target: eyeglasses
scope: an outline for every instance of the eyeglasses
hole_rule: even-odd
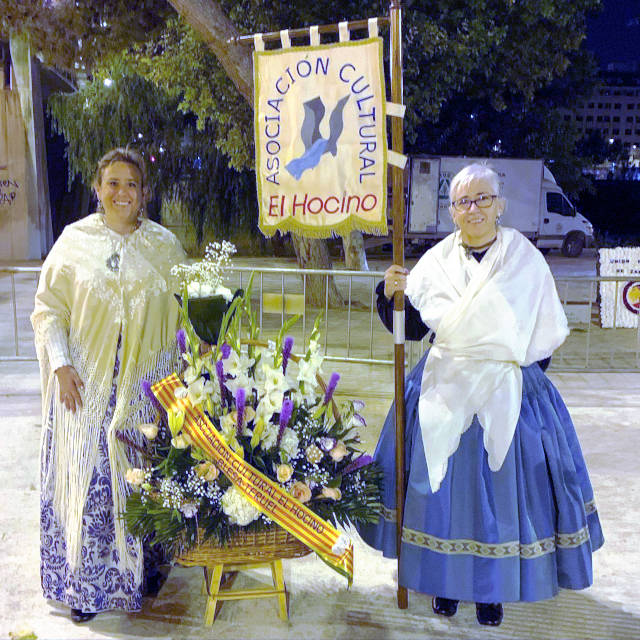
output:
[[[486,208],[490,207],[498,196],[496,195],[482,195],[475,199],[471,199],[467,197],[464,197],[452,202],[452,206],[459,212],[464,212],[469,210],[473,204],[480,208]]]

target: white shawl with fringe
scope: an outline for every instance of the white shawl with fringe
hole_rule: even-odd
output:
[[[133,555],[127,551],[125,527],[121,516],[129,490],[124,477],[128,467],[127,448],[116,436],[117,432],[136,427],[141,422],[147,422],[154,416],[149,402],[141,393],[141,379],[153,381],[175,370],[178,362],[175,334],[177,329],[179,308],[173,296],[176,286],[170,274],[171,267],[186,257],[177,237],[163,227],[147,219],[142,220],[140,227],[128,236],[120,236],[105,226],[102,214],[93,214],[66,227],[44,262],[31,318],[41,372],[44,425],[52,410],[52,448],[49,472],[42,480],[42,490],[52,490],[54,510],[65,531],[67,561],[73,569],[80,565],[82,545],[82,516],[93,471],[96,463],[101,425],[106,413],[112,386],[117,346],[120,336],[121,346],[116,403],[107,438],[115,521],[115,546],[125,567],[133,572],[138,583],[142,574],[142,553],[140,541],[135,541]],[[61,337],[68,339],[70,360],[84,383],[83,408],[73,415],[60,404],[57,379],[51,368],[48,346]],[[120,254],[120,269],[115,273],[106,266],[107,260],[115,251]]]
[[[423,372],[419,404],[419,417],[431,489],[437,491],[446,473],[449,458],[456,450],[463,435],[476,414],[484,431],[483,439],[490,469],[497,472],[501,467],[511,443],[520,412],[522,393],[522,367],[550,356],[568,335],[567,321],[549,268],[539,251],[517,229],[499,228],[496,240],[479,263],[472,256],[467,257],[460,241],[460,231],[455,232],[426,252],[408,276],[406,294],[426,325],[437,333]]]

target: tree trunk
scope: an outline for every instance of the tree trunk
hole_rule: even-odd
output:
[[[229,44],[228,40],[237,37],[239,33],[218,2],[211,0],[170,0],[171,4],[181,16],[200,36],[214,54],[235,86],[248,103],[253,107],[253,82],[252,49],[247,46],[236,44]]]
[[[319,239],[307,238],[291,234],[291,238],[295,249],[298,264],[300,268],[332,269],[332,263],[326,242]],[[324,308],[326,300],[326,289],[327,281],[329,286],[328,297],[328,305],[333,308],[344,306],[344,301],[335,284],[334,278],[320,275],[308,275],[306,279],[306,300],[312,306]]]
[[[363,234],[359,231],[353,231],[347,236],[342,236],[345,264],[346,268],[350,270],[365,271],[369,270],[366,257],[366,253],[364,247]]]

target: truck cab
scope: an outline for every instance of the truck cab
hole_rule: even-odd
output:
[[[578,257],[584,248],[590,246],[593,240],[593,228],[590,222],[580,214],[558,186],[553,176],[547,167],[544,167],[544,177],[542,187],[542,197],[541,201],[542,215],[540,230],[535,244],[541,249],[560,248],[563,254],[568,257]]]

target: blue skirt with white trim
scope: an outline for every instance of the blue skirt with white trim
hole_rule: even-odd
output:
[[[537,363],[523,369],[523,394],[521,411],[513,440],[501,469],[495,473],[489,469],[481,427],[476,417],[461,439],[459,447],[449,460],[447,472],[439,490],[434,494],[430,488],[418,416],[418,403],[425,355],[406,379],[406,423],[405,462],[408,478],[405,501],[399,584],[410,589],[447,598],[479,602],[535,601],[554,597],[560,588],[583,589],[592,584],[592,552],[603,545],[603,537],[586,466],[572,421],[560,395]],[[360,526],[359,531],[365,542],[392,558],[396,558],[394,406],[392,406],[384,425],[375,453],[375,461],[384,469],[383,516],[377,524]]]

